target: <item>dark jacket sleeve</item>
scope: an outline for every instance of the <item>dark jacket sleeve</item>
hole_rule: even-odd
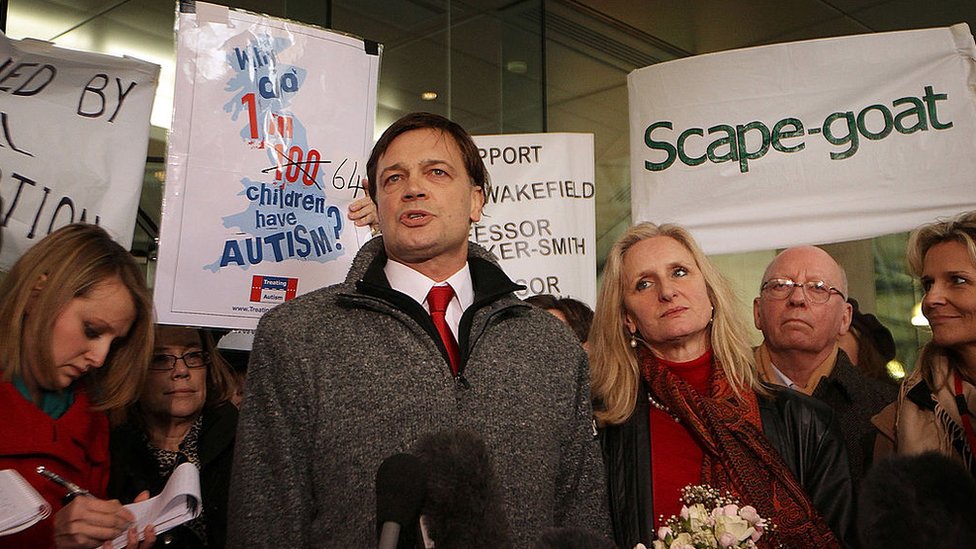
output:
[[[813,504],[844,547],[856,547],[855,512],[853,497],[853,485],[848,457],[842,434],[833,410],[828,406],[812,398],[788,389],[772,388],[773,398],[761,400],[760,405],[764,431],[772,444],[780,453],[810,498]]]
[[[617,547],[633,548],[638,542],[649,546],[654,537],[651,478],[649,411],[646,399],[638,398],[635,411],[624,424],[603,427],[599,432],[607,478],[607,489],[615,543]]]
[[[128,424],[113,429],[110,440],[111,458],[111,473],[108,488],[108,497],[119,500],[124,503],[130,503],[141,491],[148,490],[152,496],[160,492],[166,480],[159,475],[155,460],[147,448],[139,429]]]
[[[200,463],[200,486],[206,524],[207,543],[209,547],[224,547],[226,539],[228,489],[230,482],[234,448],[234,437],[238,415],[236,407],[228,402],[204,411],[202,427],[198,444],[198,455]],[[148,490],[151,496],[157,496],[170,478],[159,473],[157,461],[148,448],[141,430],[134,425],[126,424],[114,429],[111,436],[111,457],[112,473],[110,478],[108,496],[126,503],[131,502],[142,490]],[[184,524],[158,535],[156,545],[160,547],[192,547],[203,546],[195,533]]]

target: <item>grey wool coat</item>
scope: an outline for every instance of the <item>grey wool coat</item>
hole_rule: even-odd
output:
[[[229,547],[370,547],[376,544],[374,476],[381,462],[393,453],[406,452],[425,434],[460,427],[480,433],[492,455],[515,546],[527,547],[549,526],[580,526],[609,536],[609,521],[599,446],[592,431],[588,368],[584,352],[569,329],[545,311],[526,306],[511,293],[516,287],[480,246],[469,244],[469,259],[476,301],[464,314],[460,328],[462,375],[455,380],[432,322],[419,304],[390,288],[383,271],[386,259],[381,238],[374,238],[360,250],[344,282],[306,294],[273,309],[261,319],[256,335],[247,378],[247,395],[241,410],[229,509]]]

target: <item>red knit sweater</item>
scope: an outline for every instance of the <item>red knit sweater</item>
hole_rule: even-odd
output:
[[[655,527],[663,525],[662,517],[666,519],[680,512],[681,504],[679,500],[681,489],[690,484],[700,484],[703,452],[698,443],[684,426],[667,413],[656,408],[652,403],[650,411],[652,487]],[[713,364],[712,353],[709,349],[703,356],[689,362],[676,363],[658,359],[659,364],[668,369],[700,393],[707,394],[709,377]]]
[[[16,469],[52,506],[52,516],[19,533],[0,538],[0,549],[13,548],[43,548],[53,546],[53,515],[62,507],[61,502],[67,490],[35,473],[36,466],[42,465],[83,487],[99,497],[105,497],[109,474],[109,424],[105,414],[93,411],[86,392],[76,388],[74,403],[59,419],[53,419],[23,397],[12,383],[0,381],[0,407],[3,417],[0,421],[0,469]]]

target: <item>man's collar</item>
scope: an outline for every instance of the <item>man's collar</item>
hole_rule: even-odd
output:
[[[852,401],[853,395],[852,391],[856,391],[858,386],[863,386],[863,380],[867,379],[865,375],[852,363],[846,353],[838,347],[835,364],[828,377],[823,379],[824,383],[829,382],[835,389],[839,389],[848,401]]]
[[[783,385],[811,396],[821,379],[830,376],[836,363],[839,347],[835,344],[833,349],[821,363],[812,372],[805,386],[801,386],[797,384],[774,365],[765,341],[755,350],[755,357],[762,376],[768,382]]]
[[[468,265],[473,292],[474,304],[491,301],[503,295],[525,289],[524,285],[514,283],[498,265],[496,260],[487,250],[475,243],[469,241]],[[347,276],[347,282],[354,284],[359,289],[368,293],[381,292],[389,298],[391,288],[384,271],[388,260],[380,237],[376,237],[366,243],[357,255]],[[392,292],[393,295],[403,295],[398,292]],[[369,292],[367,288],[374,288]]]
[[[770,362],[768,366],[772,374],[771,378],[774,379],[776,384],[782,385],[794,390],[802,391],[802,388]]]
[[[425,275],[404,264],[388,258],[383,269],[389,283],[390,287],[407,295],[419,303],[423,305],[431,288],[439,284]],[[474,302],[474,293],[469,264],[466,262],[462,268],[448,278],[444,282],[452,287],[463,311]]]

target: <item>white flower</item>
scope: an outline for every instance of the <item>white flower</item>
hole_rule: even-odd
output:
[[[759,522],[761,517],[758,514],[757,510],[753,506],[747,505],[739,509],[739,515],[751,524],[754,525]]]
[[[737,544],[738,540],[736,539],[734,535],[729,532],[723,532],[718,541],[719,545],[722,549],[726,549],[733,546]]]
[[[708,512],[703,505],[699,503],[691,506],[688,510],[688,516],[687,520],[689,521],[690,527],[693,532],[703,529],[710,524]]]
[[[718,518],[715,525],[715,534],[720,540],[723,533],[729,533],[734,536],[737,542],[744,541],[752,536],[755,530],[749,523],[737,515],[733,516],[724,515]]]
[[[690,533],[682,532],[677,535],[674,539],[670,545],[668,549],[694,549],[694,546],[692,544],[692,537]]]
[[[728,492],[721,492],[706,485],[685,486],[681,493],[681,508],[678,516],[673,516],[657,530],[657,540],[651,544],[651,549],[756,549],[756,542],[763,534],[768,525],[755,508],[749,505],[743,506]]]
[[[691,545],[697,549],[706,547],[711,548],[717,548],[717,543],[714,535],[710,528],[698,532],[692,533],[692,538]]]

